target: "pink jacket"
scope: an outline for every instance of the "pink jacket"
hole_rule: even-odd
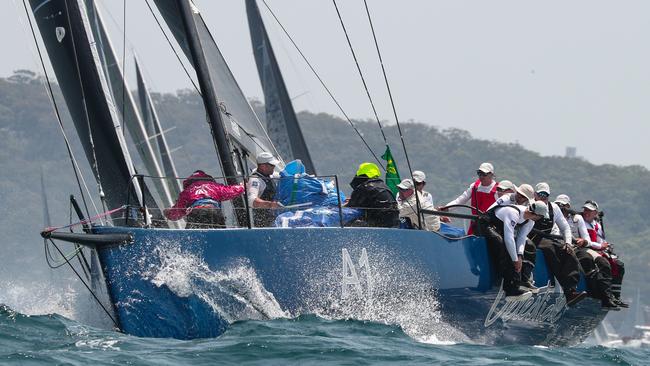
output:
[[[223,201],[230,200],[241,195],[244,191],[243,185],[235,185],[229,186],[215,182],[213,177],[200,170],[199,170],[183,181],[183,190],[180,194],[174,206],[164,211],[165,216],[171,220],[179,220],[188,214],[191,210],[189,209],[195,201],[208,198],[217,201]]]

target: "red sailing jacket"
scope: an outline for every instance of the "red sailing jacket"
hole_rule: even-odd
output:
[[[178,198],[175,204],[172,208],[165,210],[165,216],[171,220],[178,220],[187,215],[193,203],[198,200],[205,199],[211,199],[218,202],[229,200],[241,195],[244,191],[244,187],[240,185],[235,185],[229,186],[218,183],[209,175],[200,170],[195,172],[183,182],[183,186],[184,190],[180,193]]]

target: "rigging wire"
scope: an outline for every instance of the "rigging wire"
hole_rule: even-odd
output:
[[[378,164],[380,166],[385,170],[386,168],[371,148],[363,136],[357,128],[344,110],[341,105],[327,86],[318,73],[298,46],[279,19],[268,4],[266,0],[262,0],[263,3],[289,40],[316,77],[322,86],[338,108],[350,125],[355,131],[373,157],[374,157]]]
[[[87,185],[72,151],[71,146],[63,125],[59,109],[55,99],[49,76],[37,39],[36,35],[26,2],[26,0],[23,0],[22,2],[36,48],[39,57],[40,63],[44,73],[49,97],[53,106],[60,130],[63,136],[67,152],[70,159],[73,170],[87,215],[90,216],[90,212],[82,186],[86,189],[96,213],[99,212],[93,200]]]
[[[172,50],[188,78],[191,82],[198,94],[201,95],[200,88],[196,84],[184,63],[183,63],[181,58],[177,51],[174,47],[169,37],[166,33],[161,23],[155,14],[148,0],[144,0],[152,16],[156,22],[160,30],[164,36],[168,44]]]
[[[119,325],[115,318],[111,314],[101,301],[99,299],[95,293],[81,277],[78,272],[70,262],[68,258],[66,258],[64,254],[61,250],[52,239],[48,239],[51,243],[56,249],[63,258],[65,258],[65,263],[67,263],[72,270],[80,281],[86,288],[90,293],[98,304],[103,310],[113,323],[115,327],[119,329]]]
[[[71,35],[70,39],[71,39],[75,62],[75,66],[76,70],[83,102],[82,104],[85,116],[92,153],[94,172],[96,176],[97,184],[102,205],[105,211],[106,209],[105,195],[104,193],[101,181],[101,177],[99,171],[98,161],[96,155],[94,141],[92,134],[92,130],[90,122],[90,119],[86,103],[85,89],[84,88],[78,59],[78,55],[75,41],[73,36]],[[70,13],[67,1],[64,1],[68,26],[71,31],[73,29],[70,20]]]
[[[346,28],[337,4],[336,0],[332,0],[338,16],[342,29],[344,33],[350,50],[354,60],[361,79],[373,111],[376,120],[382,135],[384,142],[388,146],[387,139],[383,129],[374,103],[372,98],[367,84],[355,52],[350,39]]]
[[[372,33],[375,46],[382,71],[383,76],[390,100],[392,109],[400,137],[400,138],[405,155],[410,176],[413,181],[413,172],[410,161],[400,124],[391,90],[381,53],[375,31],[368,5],[367,0],[363,0],[367,16]],[[415,194],[418,213],[420,210],[421,206],[418,195]],[[418,223],[420,227],[422,227],[420,214],[418,214]]]
[[[189,71],[183,62],[177,50],[173,47],[173,43],[165,31],[148,0],[144,0],[151,14],[165,38],[169,46],[172,50],[188,78],[199,95],[200,97],[202,94],[200,89],[196,84]],[[263,150],[269,148],[264,146],[257,142],[254,135],[246,131],[246,130],[237,120],[234,116],[227,111],[224,104],[220,102],[219,107],[220,111],[228,118],[230,122],[236,124],[250,138],[253,143]],[[266,137],[270,142],[270,138],[266,132],[265,128],[262,125],[260,120],[256,118],[258,124],[262,127],[262,131],[264,131]],[[276,156],[281,158],[276,148],[271,143],[271,147],[275,152]],[[222,163],[219,161],[220,167]]]

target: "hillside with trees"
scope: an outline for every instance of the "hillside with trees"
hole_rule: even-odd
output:
[[[639,166],[594,165],[583,159],[541,155],[516,144],[477,139],[462,129],[441,129],[427,124],[410,121],[401,125],[413,168],[424,171],[428,178],[427,190],[431,192],[437,205],[446,203],[464,190],[473,179],[475,170],[481,162],[488,161],[494,164],[498,179],[508,179],[518,184],[546,181],[550,184],[553,198],[562,192],[570,195],[576,208],[587,199],[595,199],[605,211],[607,235],[628,266],[628,275],[624,285],[628,296],[638,285],[646,295],[645,302],[650,302],[650,284],[644,279],[650,265],[650,249],[645,245],[650,232],[644,221],[650,216],[650,205],[646,204],[650,195],[650,170]],[[31,72],[23,70],[8,78],[0,79],[0,179],[0,227],[3,233],[2,245],[11,260],[3,260],[0,275],[6,279],[44,275],[49,271],[43,260],[42,239],[37,235],[45,224],[40,180],[43,173],[53,225],[68,223],[69,217],[68,196],[79,194],[60,130],[41,78]],[[215,172],[218,165],[201,100],[194,91],[180,91],[175,94],[155,94],[154,98],[164,128],[175,128],[167,134],[170,145],[180,149],[173,153],[180,175],[185,176],[197,168]],[[332,115],[302,111],[298,116],[318,173],[323,176],[337,174],[345,189],[360,162],[375,160],[347,122]],[[59,92],[55,87],[56,98],[63,115],[65,130],[73,146],[73,151],[83,170],[91,193],[97,192],[96,185]],[[371,121],[353,121],[376,155],[381,156],[385,147],[376,123]],[[387,124],[384,129],[403,177],[409,175],[396,126]],[[263,107],[258,101],[252,103],[258,111]]]

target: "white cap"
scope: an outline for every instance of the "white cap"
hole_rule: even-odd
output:
[[[426,180],[426,176],[424,172],[417,170],[415,171],[413,171],[412,176],[413,176],[413,180],[417,183],[425,182]]]
[[[498,183],[497,188],[504,190],[506,190],[510,189],[514,191],[516,190],[516,187],[511,181],[507,180],[503,180]]]
[[[261,164],[265,163],[276,166],[281,162],[270,153],[268,152],[261,152],[256,156],[256,160],[257,164]]]
[[[487,162],[485,162],[481,164],[478,170],[479,170],[487,174],[488,173],[494,173],[494,169],[492,164]]]
[[[538,183],[535,188],[535,193],[545,192],[546,193],[550,195],[550,186],[545,182],[540,182],[542,183]]]
[[[414,188],[413,181],[410,179],[403,179],[400,184],[397,185],[398,188],[405,190],[413,189]]]
[[[528,184],[521,184],[520,186],[516,187],[515,186],[515,191],[525,197],[530,201],[528,202],[533,202],[534,200],[534,190],[532,186]]]
[[[569,196],[565,194],[561,194],[557,196],[554,202],[555,203],[565,205],[570,205],[571,201]]]
[[[531,212],[543,217],[548,218],[549,216],[548,207],[546,203],[542,201],[534,201],[529,205],[528,210]]]
[[[582,207],[592,211],[598,211],[599,207],[597,203],[595,201],[591,200],[587,201],[586,201],[584,205]]]

